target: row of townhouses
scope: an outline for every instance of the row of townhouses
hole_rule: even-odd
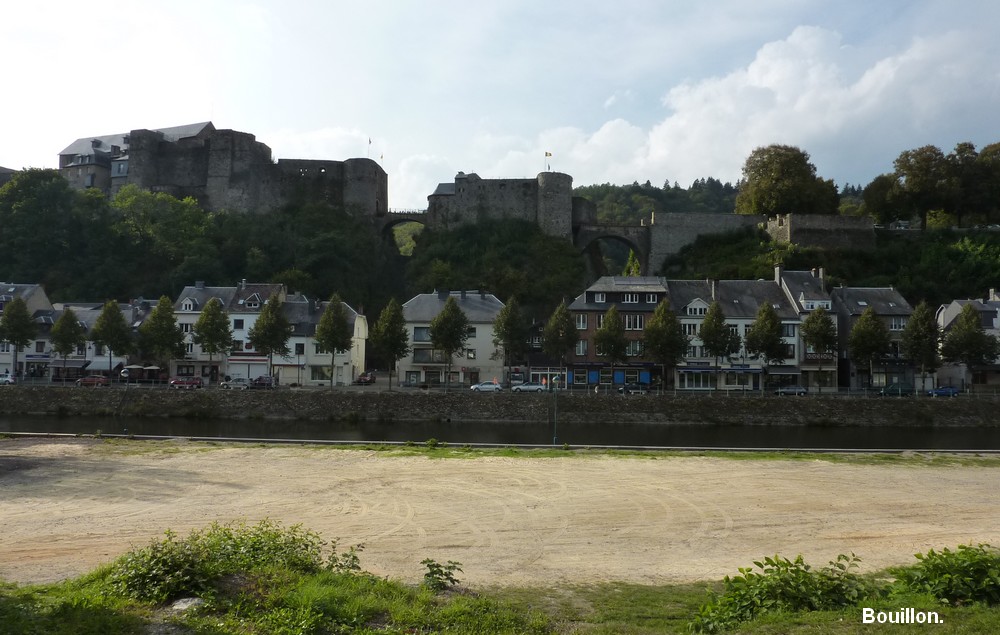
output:
[[[769,386],[799,384],[813,388],[862,389],[906,382],[922,389],[945,384],[957,385],[1000,383],[1000,365],[968,370],[960,366],[945,365],[934,374],[921,379],[900,352],[902,335],[913,308],[894,287],[828,287],[823,268],[806,271],[787,271],[777,265],[772,280],[669,280],[658,277],[601,277],[568,305],[580,339],[563,366],[541,354],[540,326],[531,339],[532,353],[505,369],[501,352],[493,344],[492,322],[503,305],[494,295],[477,291],[441,292],[416,296],[403,306],[414,351],[400,362],[399,377],[406,384],[435,384],[444,382],[445,360],[430,342],[429,325],[451,295],[470,319],[470,341],[452,362],[450,382],[468,384],[497,378],[536,381],[557,379],[575,387],[623,384],[629,382],[649,383],[682,389],[762,389],[762,382]],[[744,340],[762,304],[770,303],[781,320],[786,348],[785,359],[764,369],[761,360],[742,349],[732,356],[719,360],[709,356],[698,335],[708,308],[717,301],[729,326]],[[691,341],[685,359],[664,378],[659,364],[643,355],[643,331],[657,305],[666,300]],[[890,352],[870,365],[856,365],[848,353],[848,335],[865,310],[871,309],[890,333]],[[613,368],[594,346],[594,337],[609,307],[615,306],[622,318],[629,343],[628,361]],[[987,300],[956,300],[937,309],[937,320],[942,333],[947,331],[965,304],[973,303],[980,312],[985,333],[1000,335],[1000,299],[992,289]],[[817,352],[804,344],[800,326],[810,313],[820,306],[829,313],[838,332],[838,346],[835,352]]]
[[[127,356],[96,344],[89,335],[103,308],[103,303],[70,302],[52,304],[39,284],[0,284],[0,315],[5,304],[17,297],[23,298],[38,327],[36,341],[18,351],[16,368],[12,346],[6,342],[0,343],[0,372],[15,373],[23,378],[47,378],[53,381],[73,381],[81,376],[95,374],[118,376],[121,370],[128,369],[130,379],[161,380],[170,377],[201,377],[205,383],[214,383],[227,376],[252,379],[267,374],[270,361],[272,374],[281,384],[322,385],[349,383],[364,370],[368,326],[366,317],[345,304],[346,313],[354,331],[351,350],[334,355],[320,350],[314,338],[317,325],[328,304],[296,293],[289,294],[282,284],[256,284],[243,281],[233,286],[215,287],[199,282],[184,288],[174,303],[175,320],[185,335],[186,352],[183,359],[170,360],[170,368],[162,368],[134,355]],[[274,295],[281,300],[283,313],[294,329],[287,343],[289,354],[271,359],[255,350],[248,338],[265,303]],[[234,345],[226,355],[209,355],[193,342],[192,329],[206,304],[217,299],[230,317]],[[71,309],[88,334],[87,341],[65,358],[53,352],[49,335],[52,326],[66,309]],[[137,331],[154,307],[156,302],[140,299],[120,304],[120,309],[133,330]]]
[[[966,368],[944,366],[924,384],[900,353],[900,341],[913,307],[893,288],[827,287],[823,268],[807,271],[787,271],[777,265],[772,280],[669,280],[658,277],[601,277],[568,305],[578,332],[578,345],[561,363],[542,355],[540,329],[531,336],[529,356],[505,367],[502,353],[494,343],[493,321],[504,305],[494,294],[479,290],[445,291],[416,295],[402,305],[411,351],[394,369],[399,382],[410,385],[444,384],[449,363],[431,341],[429,326],[451,296],[469,320],[467,345],[450,360],[451,384],[470,384],[485,381],[560,379],[574,386],[616,385],[628,382],[648,383],[683,389],[760,389],[766,385],[800,384],[810,387],[867,388],[899,383],[965,386],[970,378]],[[0,343],[0,371],[56,381],[71,381],[85,374],[113,374],[128,367],[131,376],[145,379],[198,376],[211,384],[225,376],[253,378],[271,372],[282,384],[321,385],[351,383],[366,367],[367,317],[344,304],[354,330],[352,349],[336,355],[321,351],[313,336],[327,303],[286,291],[283,285],[241,282],[233,286],[217,287],[198,282],[183,289],[174,302],[175,319],[187,338],[185,356],[164,369],[136,357],[125,357],[89,341],[64,359],[54,354],[47,334],[65,309],[71,308],[89,333],[102,309],[102,303],[51,303],[40,285],[0,283],[0,309],[15,297],[23,298],[39,327],[36,341],[19,351],[16,369],[10,343]],[[742,349],[725,359],[710,358],[698,335],[708,308],[717,301],[730,328],[744,340],[762,304],[769,303],[782,321],[786,358],[764,369],[761,360]],[[643,355],[643,331],[658,303],[667,302],[691,340],[685,359],[663,377],[659,364]],[[288,342],[289,354],[270,360],[252,347],[248,335],[266,301],[277,295],[294,332]],[[856,320],[869,308],[884,322],[893,342],[889,354],[862,370],[849,358],[847,340]],[[226,355],[210,356],[192,341],[191,331],[206,303],[218,299],[230,317],[235,346]],[[609,307],[615,306],[622,318],[629,343],[628,361],[613,368],[594,346],[594,337]],[[972,304],[979,312],[986,333],[1000,334],[1000,297],[992,289],[985,300],[956,300],[937,309],[938,325],[945,333],[965,305]],[[819,306],[831,313],[840,341],[836,352],[817,352],[804,345],[800,325]],[[136,331],[152,310],[151,302],[139,299],[119,305]],[[1000,384],[1000,365],[971,369],[972,384]]]

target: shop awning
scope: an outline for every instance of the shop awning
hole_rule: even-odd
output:
[[[81,359],[69,359],[65,360],[58,359],[50,361],[49,365],[56,368],[77,369],[85,368],[90,364],[91,360]]]

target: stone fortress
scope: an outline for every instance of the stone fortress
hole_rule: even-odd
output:
[[[429,197],[426,212],[391,213],[388,207],[388,175],[375,160],[356,158],[339,161],[288,159],[273,160],[271,149],[249,133],[216,129],[211,122],[78,139],[60,153],[60,171],[75,188],[95,187],[112,194],[127,184],[180,197],[194,197],[206,210],[261,214],[292,202],[321,201],[372,221],[375,230],[384,234],[398,223],[415,221],[432,230],[445,230],[487,219],[519,219],[535,223],[548,235],[569,240],[583,252],[600,240],[617,240],[626,243],[640,259],[643,274],[656,274],[665,259],[705,234],[721,233],[756,226],[764,227],[775,239],[804,245],[874,247],[874,228],[870,219],[792,214],[771,218],[731,214],[666,213],[653,216],[636,225],[600,225],[594,204],[573,194],[572,176],[557,172],[541,172],[536,178],[484,179],[473,173],[458,172],[453,183],[441,183]]]

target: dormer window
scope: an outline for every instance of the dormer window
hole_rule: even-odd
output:
[[[645,299],[646,303],[652,304],[656,304],[657,302],[657,294],[653,293],[647,293]]]
[[[195,310],[194,301],[190,299],[185,299],[182,304],[182,310],[190,312]]]
[[[639,303],[639,293],[623,293],[623,303]]]
[[[594,292],[594,303],[606,303],[606,294],[602,292]]]

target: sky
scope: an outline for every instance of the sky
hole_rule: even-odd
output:
[[[947,153],[960,141],[980,147],[1000,141],[1000,3],[993,0],[722,0],[697,2],[692,0],[479,0],[475,2],[382,0],[349,3],[338,0],[108,0],[98,3],[49,0],[8,3],[0,14],[0,132],[0,167],[58,167],[58,153],[78,138],[212,121],[216,128],[249,132],[272,149],[273,157],[337,160],[363,156],[379,161],[388,174],[390,209],[423,209],[438,183],[453,182],[456,172],[474,172],[485,178],[530,178],[547,169],[572,175],[575,185],[677,182],[682,187],[707,176],[735,184],[752,149],[779,142],[807,151],[821,178],[862,186],[886,171],[902,151],[933,144]]]

